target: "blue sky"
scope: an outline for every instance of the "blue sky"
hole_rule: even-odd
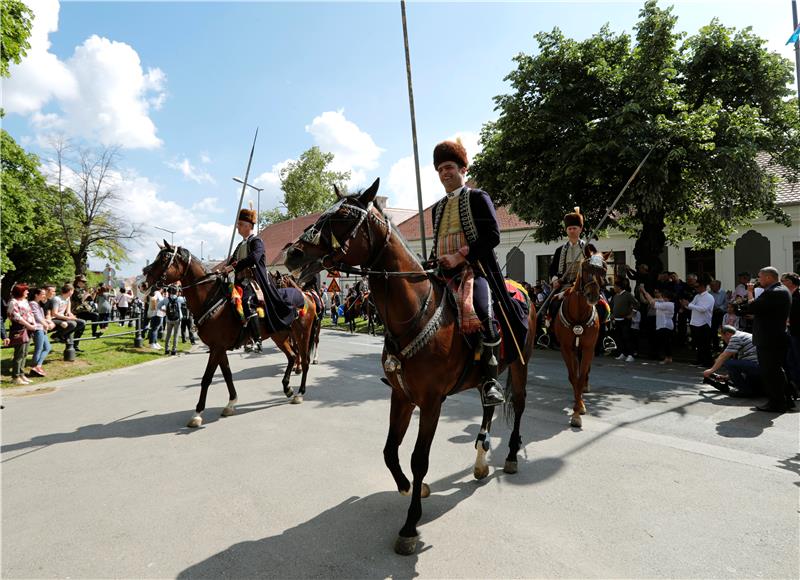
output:
[[[48,158],[47,140],[59,133],[86,147],[117,143],[123,146],[115,177],[121,200],[116,211],[146,225],[141,239],[131,245],[131,262],[119,266],[120,273],[135,274],[156,252],[154,241],[165,234],[152,226],[175,230],[175,240],[199,255],[201,239],[205,256],[221,257],[226,254],[240,189],[230,178],[243,175],[255,127],[260,130],[250,179],[263,188],[261,209],[275,206],[280,198],[278,175],[281,166],[315,144],[336,155],[337,168],[353,171],[352,187],[364,186],[380,176],[382,192],[395,207],[416,207],[415,186],[399,2],[359,3],[195,2],[68,2],[29,0],[37,16],[30,55],[3,85],[4,127],[29,150]],[[505,91],[503,78],[512,68],[514,54],[535,51],[534,33],[558,26],[569,37],[586,38],[608,21],[613,30],[631,32],[643,2],[585,2],[445,3],[407,3],[418,134],[426,206],[442,194],[429,158],[435,142],[460,135],[472,156],[478,149],[477,136],[482,124],[494,117],[492,97]],[[751,27],[775,50],[793,60],[792,47],[783,46],[792,31],[790,0],[733,1],[673,1],[679,28],[692,33],[716,16],[727,26]]]

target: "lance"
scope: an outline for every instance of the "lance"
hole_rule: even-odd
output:
[[[238,216],[241,209],[249,175],[258,133],[258,129],[257,127],[255,134],[250,153],[244,180],[242,183],[242,189],[236,213],[236,218],[234,221],[234,226],[227,256],[229,260],[231,255],[237,229],[236,224],[238,220]]]

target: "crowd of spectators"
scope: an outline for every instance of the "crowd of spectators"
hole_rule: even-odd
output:
[[[31,378],[47,376],[43,366],[54,342],[71,342],[76,353],[83,353],[80,340],[89,325],[92,335],[99,338],[114,320],[121,326],[134,327],[134,319],[141,318],[141,328],[150,337],[150,348],[161,348],[156,341],[166,329],[165,354],[177,355],[177,337],[180,332],[182,342],[188,340],[194,345],[196,341],[194,323],[179,289],[171,286],[164,297],[159,291],[156,304],[145,303],[129,288],[122,286],[116,289],[108,285],[100,284],[93,289],[87,288],[86,277],[78,276],[73,283],[65,283],[59,289],[51,283],[32,288],[20,282],[12,287],[9,302],[3,304],[2,321],[2,346],[14,348],[11,370],[12,382],[19,385],[30,384]],[[31,366],[26,374],[25,367],[29,357]],[[167,347],[172,338],[172,349]],[[6,321],[11,324],[7,332]]]
[[[610,315],[601,329],[601,337],[607,333],[614,336],[614,349],[609,354],[622,361],[632,362],[639,358],[648,358],[666,365],[673,363],[673,352],[679,349],[702,369],[704,378],[717,389],[736,397],[768,397],[770,402],[761,409],[778,412],[794,408],[800,383],[800,277],[792,272],[781,274],[774,268],[764,267],[755,279],[747,272],[738,273],[735,288],[725,289],[722,283],[708,275],[687,274],[685,282],[673,272],[663,272],[653,276],[643,263],[635,271],[626,266],[622,268],[611,286],[603,289],[603,300],[609,304]],[[534,285],[526,285],[538,309],[542,306],[552,290],[544,280]],[[539,329],[549,337],[543,344],[558,348],[550,329]],[[603,344],[598,341],[596,355],[604,354]]]

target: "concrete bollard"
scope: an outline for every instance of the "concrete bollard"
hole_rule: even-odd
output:
[[[141,348],[143,345],[143,341],[141,329],[141,318],[137,316],[135,319],[135,327],[136,331],[134,335],[134,348]]]
[[[73,339],[70,335],[70,337],[66,339],[63,360],[67,362],[73,362],[76,357],[76,352],[75,352]]]

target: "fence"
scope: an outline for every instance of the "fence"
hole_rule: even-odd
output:
[[[63,360],[69,362],[74,361],[76,357],[75,344],[84,341],[96,340],[133,334],[134,336],[134,347],[138,348],[143,346],[141,317],[136,316],[131,318],[93,322],[85,321],[87,327],[97,325],[110,325],[114,323],[134,322],[134,329],[110,334],[104,334],[100,336],[84,337],[73,339],[71,336],[66,339]]]

